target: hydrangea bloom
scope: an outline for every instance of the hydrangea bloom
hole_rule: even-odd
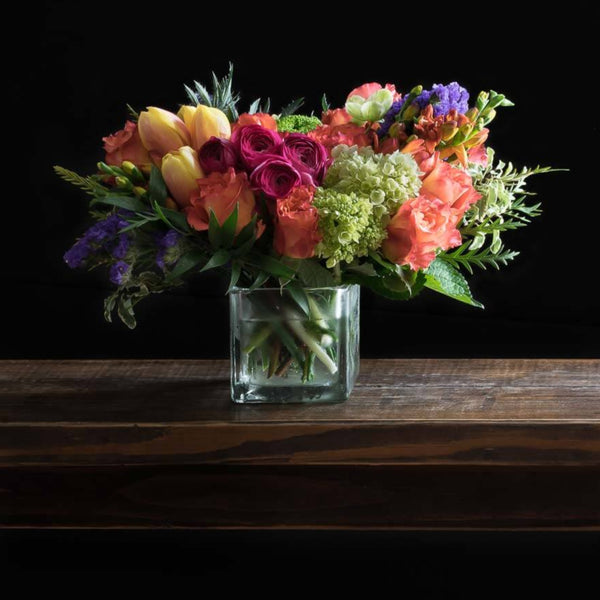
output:
[[[369,251],[377,248],[386,236],[381,217],[375,213],[374,206],[367,196],[350,192],[346,193],[335,189],[317,188],[313,202],[319,213],[319,230],[323,237],[322,241],[318,243],[315,249],[315,253],[318,257],[325,258],[327,267],[332,267],[342,261],[351,262],[354,258],[367,255]]]
[[[452,82],[448,85],[438,84],[434,84],[431,90],[424,90],[414,101],[422,108],[431,103],[434,108],[434,116],[446,115],[450,110],[455,109],[458,113],[465,114],[469,109],[468,105],[469,95],[468,91],[456,82]]]
[[[341,145],[333,150],[332,155],[334,160],[327,173],[324,186],[348,193],[353,192],[361,196],[366,196],[375,205],[382,208],[376,210],[380,216],[384,213],[394,213],[403,202],[418,195],[421,186],[420,173],[417,163],[409,154],[403,154],[397,151],[390,154],[376,154],[371,147],[364,147],[360,148]]]
[[[277,128],[279,132],[290,132],[307,133],[314,130],[322,124],[320,119],[315,116],[299,115],[293,114],[291,115],[283,116],[277,120]]]

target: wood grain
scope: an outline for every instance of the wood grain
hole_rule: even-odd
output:
[[[332,405],[234,405],[229,398],[229,367],[227,361],[0,361],[0,527],[265,527],[270,528],[600,528],[600,360],[465,360],[362,360],[359,382],[349,402]]]

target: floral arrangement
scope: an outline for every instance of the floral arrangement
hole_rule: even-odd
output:
[[[229,270],[229,288],[286,287],[301,302],[302,289],[357,283],[392,299],[409,300],[426,288],[477,307],[464,275],[477,267],[500,267],[519,254],[503,246],[502,233],[525,226],[540,213],[540,204],[527,202],[532,193],[524,190],[527,177],[550,168],[518,169],[497,159],[487,143],[490,125],[498,108],[514,105],[503,95],[490,90],[472,99],[467,90],[455,82],[426,89],[419,85],[402,94],[392,84],[366,83],[350,92],[343,107],[331,108],[323,95],[321,116],[296,114],[303,102],[297,100],[275,114],[258,100],[240,115],[239,96],[232,91],[232,69],[224,79],[213,78],[212,91],[197,82],[186,90],[191,104],[182,105],[176,113],[152,106],[139,113],[134,110],[122,130],[103,138],[105,155],[94,174],[84,177],[57,166],[57,174],[90,194],[90,213],[95,222],[64,255],[68,267],[106,267],[115,289],[105,301],[105,316],[110,322],[114,309],[129,327],[135,327],[134,307],[143,297],[177,285],[196,272],[217,269]]]

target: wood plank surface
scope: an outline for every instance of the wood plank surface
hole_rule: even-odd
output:
[[[341,404],[295,405],[235,405],[229,400],[228,361],[0,361],[0,527],[130,527],[404,529],[600,529],[600,360],[409,360],[363,360],[358,385],[350,400]]]

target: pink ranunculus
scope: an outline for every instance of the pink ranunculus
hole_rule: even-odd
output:
[[[227,172],[229,168],[233,167],[234,169],[238,167],[240,161],[235,145],[229,140],[218,138],[213,136],[203,145],[198,153],[199,162],[205,173],[219,172],[223,173]]]
[[[248,125],[235,130],[232,135],[231,140],[235,147],[246,169],[251,171],[264,161],[267,156],[272,156],[281,155],[282,138],[277,132],[258,125]]]
[[[238,217],[236,227],[236,234],[240,232],[242,228],[250,222],[256,212],[256,203],[254,194],[249,185],[246,173],[236,173],[232,167],[225,173],[214,172],[207,177],[197,180],[198,190],[190,197],[189,204],[184,210],[188,222],[192,228],[201,231],[207,230],[209,226],[210,212],[212,211],[221,226],[234,210],[238,206]],[[262,232],[262,228],[257,226],[257,232]]]
[[[482,197],[473,187],[471,176],[464,170],[460,168],[452,166],[446,162],[438,160],[434,167],[424,179],[422,184],[421,193],[429,193],[444,201],[452,210],[455,217],[455,224],[459,221],[469,207]]]
[[[366,83],[352,90],[348,95],[348,99],[353,96],[358,96],[362,97],[366,99],[376,92],[382,88],[381,84],[374,82]],[[385,88],[386,89],[392,92],[394,101],[401,98],[401,94],[397,92],[394,84],[386,83]]]
[[[351,122],[352,118],[347,111],[343,108],[338,108],[336,109],[330,109],[323,112],[321,120],[324,125],[336,126],[345,124]]]
[[[292,133],[285,136],[283,140],[282,155],[290,161],[297,170],[308,177],[303,177],[307,184],[316,187],[321,185],[330,161],[326,148],[320,143],[316,141],[307,135],[300,133]]]
[[[152,161],[148,152],[142,143],[138,130],[137,124],[131,121],[127,121],[123,129],[113,134],[103,138],[105,153],[106,151],[105,163],[109,165],[120,166],[125,161],[129,161],[137,166],[150,165]]]
[[[294,188],[302,185],[303,181],[301,174],[286,158],[274,156],[276,157],[270,157],[262,163],[252,172],[250,180],[253,188],[263,192],[269,197],[273,199],[282,199],[287,197]]]
[[[404,203],[392,218],[387,228],[388,236],[381,246],[387,259],[401,265],[410,265],[411,269],[415,270],[427,268],[435,258],[437,248],[446,249],[461,245],[461,235],[457,229],[454,214],[449,204],[427,192],[422,192],[419,196]]]
[[[319,218],[318,211],[312,203],[314,188],[307,186],[301,186],[294,189],[286,198],[277,200],[274,221],[274,249],[281,255],[292,258],[303,259],[314,256],[315,247],[322,239],[318,231],[318,224]]]

